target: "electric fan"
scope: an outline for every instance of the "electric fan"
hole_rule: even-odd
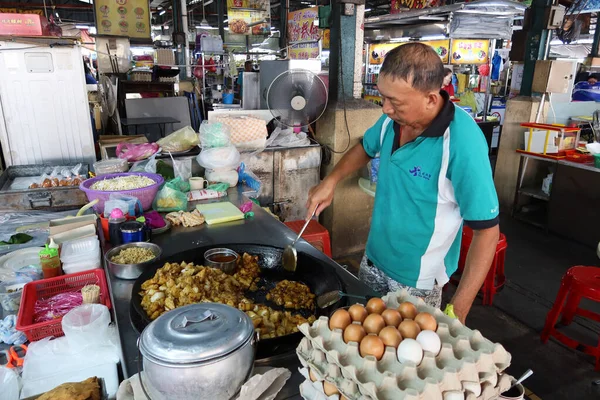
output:
[[[307,126],[319,119],[326,109],[328,96],[327,89],[324,83],[317,75],[310,71],[302,69],[292,69],[282,73],[275,78],[269,87],[267,93],[267,105],[273,117],[277,119],[284,125],[290,127],[296,127]]]

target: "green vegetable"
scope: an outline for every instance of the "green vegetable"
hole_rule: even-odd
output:
[[[0,241],[0,246],[2,245],[6,245],[23,244],[28,242],[32,240],[33,238],[32,236],[22,233],[18,233],[16,234],[11,236],[8,241]]]

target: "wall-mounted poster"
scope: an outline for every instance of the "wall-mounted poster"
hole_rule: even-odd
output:
[[[404,44],[408,43],[410,42],[402,42],[400,43],[388,43],[374,44],[370,46],[369,63],[372,64],[382,64],[384,59],[388,52],[397,47]],[[437,53],[444,64],[448,64],[450,51],[448,38],[443,40],[426,41],[420,42],[431,46]]]
[[[227,0],[228,24],[230,33],[242,35],[265,35],[270,34],[271,25],[270,22],[270,0]]]
[[[445,0],[391,0],[390,7],[390,13],[395,14],[399,13],[403,9],[421,9],[431,7],[437,7],[445,5]]]
[[[123,36],[133,38],[149,38],[151,33],[149,6],[148,0],[95,0],[94,2],[96,21],[96,27],[98,35],[102,35]]]
[[[325,49],[330,49],[330,29],[324,29],[322,32],[322,48]]]
[[[288,44],[292,46],[288,51],[290,59],[308,59],[320,57],[320,47],[319,43],[320,35],[319,29],[316,20],[318,20],[318,7],[313,7],[288,13]]]
[[[489,40],[470,40],[454,39],[452,45],[452,64],[484,64],[488,62]]]

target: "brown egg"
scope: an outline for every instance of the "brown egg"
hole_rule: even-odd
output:
[[[350,307],[348,311],[353,321],[357,321],[361,323],[364,321],[368,314],[366,308],[359,304],[355,304]]]
[[[363,328],[367,334],[372,333],[376,335],[385,327],[385,322],[382,316],[378,314],[370,314],[363,323]]]
[[[343,339],[345,343],[351,342],[355,342],[360,343],[362,339],[367,335],[364,329],[360,324],[356,323],[352,323],[344,330]]]
[[[429,313],[425,312],[421,312],[415,317],[414,321],[418,324],[422,331],[423,330],[427,330],[436,331],[437,326],[437,322],[434,316]]]
[[[393,326],[387,326],[380,331],[379,336],[382,340],[385,346],[389,346],[397,348],[402,340],[402,337],[399,331]]]
[[[324,390],[325,394],[328,396],[335,395],[333,394],[338,394],[339,392],[336,386],[333,384],[326,381],[323,382]]]
[[[421,330],[419,326],[415,321],[411,320],[403,320],[400,324],[398,328],[399,332],[404,339],[410,338],[411,339],[416,339],[417,335],[419,334]]]
[[[379,361],[383,355],[385,348],[383,341],[378,336],[374,335],[368,335],[361,341],[360,346],[360,355],[363,357],[370,355],[374,356]]]
[[[351,324],[352,321],[349,312],[344,309],[338,309],[331,317],[329,322],[329,326],[331,330],[338,329],[344,330],[347,326]]]
[[[381,314],[386,308],[385,302],[382,299],[378,298],[371,298],[367,303],[366,308],[369,314]]]
[[[401,322],[402,320],[401,314],[396,310],[392,309],[385,309],[381,315],[388,326],[393,326],[397,328]]]
[[[309,376],[311,380],[312,381],[314,382],[318,380],[318,379],[316,375],[311,368],[309,371]]]
[[[417,310],[413,303],[409,302],[404,302],[399,305],[399,306],[397,310],[399,311],[403,319],[413,319],[415,318],[417,314]]]

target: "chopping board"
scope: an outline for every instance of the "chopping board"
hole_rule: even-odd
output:
[[[197,210],[202,213],[207,224],[210,225],[244,219],[244,214],[235,206],[230,202],[218,202],[216,203],[200,204],[196,206]]]

